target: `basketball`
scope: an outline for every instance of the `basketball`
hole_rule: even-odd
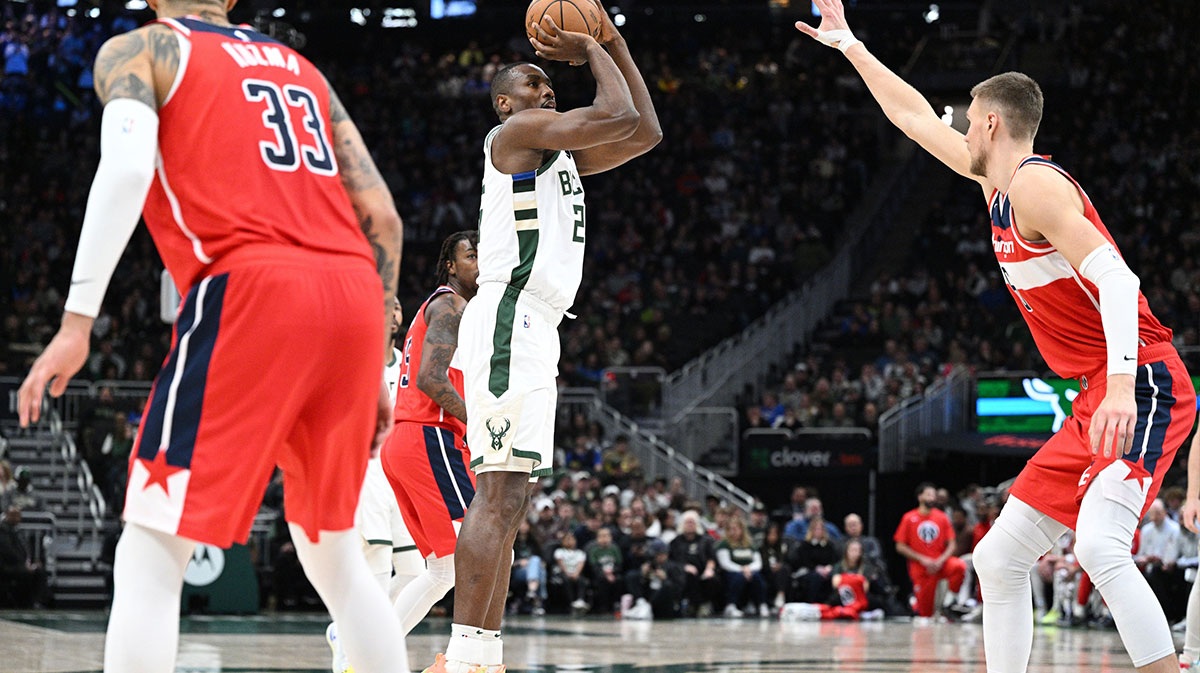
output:
[[[588,0],[533,0],[528,7],[525,19],[525,27],[528,37],[535,37],[529,25],[539,23],[548,15],[560,29],[572,32],[586,33],[598,39],[600,35],[602,17],[593,3]]]

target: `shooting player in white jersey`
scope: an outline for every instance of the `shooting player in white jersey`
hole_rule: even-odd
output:
[[[561,31],[547,17],[530,40],[539,56],[550,60],[588,63],[598,85],[593,105],[560,114],[548,75],[534,64],[518,63],[499,71],[491,84],[492,104],[502,123],[488,134],[484,143],[484,173],[479,232],[479,292],[463,312],[458,345],[464,372],[468,424],[467,439],[477,480],[476,496],[464,519],[456,552],[455,608],[450,645],[426,673],[493,673],[504,670],[500,628],[510,575],[512,541],[527,509],[528,484],[551,472],[559,342],[557,326],[573,302],[581,279],[587,216],[580,176],[604,172],[652,149],[661,139],[661,129],[646,86],[616,28],[600,7],[604,19],[599,42],[588,35]]]

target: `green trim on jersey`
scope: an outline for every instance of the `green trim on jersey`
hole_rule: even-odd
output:
[[[367,539],[366,541],[368,545],[385,545],[390,547],[393,543],[392,540],[376,539]]]
[[[522,289],[530,278],[539,242],[539,231],[535,229],[516,231],[519,245],[519,264],[513,269],[510,280],[498,305],[496,322],[493,337],[493,354],[490,360],[489,391],[498,399],[509,389],[510,378],[511,342],[515,318],[517,300]],[[533,209],[533,217],[536,218],[536,209]]]
[[[393,553],[399,553],[411,551],[417,551],[418,549],[417,545],[413,544],[399,547],[393,547]]]
[[[562,151],[557,149],[550,157],[541,167],[537,169],[536,176],[539,176],[546,172],[551,166],[559,157]]]

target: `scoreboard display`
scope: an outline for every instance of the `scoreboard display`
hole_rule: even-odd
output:
[[[987,378],[977,380],[975,408],[976,414],[976,430],[981,433],[1049,433],[1058,431],[1067,416],[1071,414],[1072,404],[1080,392],[1079,381],[1054,378]],[[1200,377],[1192,376],[1193,385],[1200,389]]]

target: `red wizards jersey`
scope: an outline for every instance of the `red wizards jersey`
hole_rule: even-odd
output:
[[[1064,378],[1103,374],[1107,363],[1107,352],[1097,287],[1084,277],[1047,241],[1031,242],[1023,239],[1012,224],[1014,216],[1007,195],[996,190],[989,200],[993,247],[1006,283],[1029,327],[1038,349],[1051,369]],[[1146,298],[1138,292],[1139,346],[1171,342],[1172,332],[1160,323],[1150,310]],[[1067,172],[1044,156],[1034,155],[1022,160],[1014,173],[1029,164],[1047,166],[1058,171],[1075,185],[1084,203],[1084,215],[1115,248],[1116,244],[1085,192]]]
[[[181,48],[177,75],[159,112],[158,153],[155,177],[142,213],[165,265],[182,295],[234,249],[256,249],[258,258],[269,258],[272,246],[358,256],[374,266],[372,255],[340,180],[333,149],[329,89],[318,69],[294,50],[246,26],[218,26],[191,17],[159,20],[177,33]]]
[[[928,515],[921,515],[919,507],[908,512],[903,516],[894,536],[894,541],[906,545],[918,554],[934,558],[939,557],[946,549],[950,540],[954,539],[953,528],[947,515],[939,509],[931,509]],[[921,568],[920,564],[909,559],[910,572],[913,568]]]
[[[459,437],[465,437],[466,427],[459,419],[448,413],[416,386],[427,328],[425,312],[430,302],[442,295],[455,292],[451,287],[442,285],[421,305],[405,336],[401,374],[397,390],[394,417],[396,423],[406,422],[446,428]],[[448,379],[460,396],[464,395],[464,378],[461,369],[457,365],[457,352],[448,369]]]

